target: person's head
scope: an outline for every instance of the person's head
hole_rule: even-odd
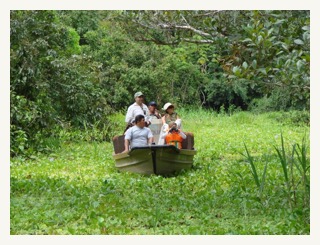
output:
[[[143,103],[144,97],[143,93],[139,91],[140,92],[136,92],[134,95],[135,102],[140,105]]]
[[[156,112],[155,111],[157,107],[157,105],[155,101],[151,101],[148,105],[148,106],[150,113]]]
[[[169,125],[169,131],[170,133],[177,132],[178,132],[177,125],[175,122],[170,122]]]
[[[174,105],[170,103],[166,103],[163,108],[164,111],[165,109],[165,112],[171,114],[174,110]]]
[[[145,119],[144,115],[137,115],[135,118],[135,125],[141,128],[143,128],[145,125]]]

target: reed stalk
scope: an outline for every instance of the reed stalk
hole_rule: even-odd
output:
[[[307,158],[307,150],[306,137],[304,136],[302,140],[302,142],[301,147],[298,143],[296,146],[298,146],[294,148],[294,150],[297,156],[298,162],[294,162],[300,174],[301,174],[303,186],[304,186],[304,197],[303,199],[305,208],[307,206],[309,202],[308,202],[310,195],[310,185],[308,176],[308,172],[310,169],[310,164]]]
[[[274,147],[280,160],[281,165],[282,167],[285,180],[285,184],[287,189],[287,197],[291,210],[292,208],[292,204],[291,195],[291,187],[288,172],[288,163],[285,148],[284,144],[283,135],[281,131],[281,148],[279,148],[275,146]]]
[[[253,159],[249,152],[245,143],[244,144],[246,152],[246,155],[242,154],[243,155],[246,157],[251,167],[251,172],[254,178],[256,184],[259,190],[261,186],[259,179]]]

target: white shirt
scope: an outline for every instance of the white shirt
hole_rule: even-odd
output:
[[[149,117],[150,113],[148,107],[144,104],[143,103],[140,107],[136,102],[134,104],[130,105],[127,111],[125,121],[127,123],[131,122],[137,115],[141,115],[140,114],[145,116],[145,121],[149,121]]]

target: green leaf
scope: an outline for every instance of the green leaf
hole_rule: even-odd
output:
[[[254,61],[253,59],[252,66],[255,70],[257,66],[257,61],[255,60]]]
[[[287,21],[284,19],[279,19],[281,20],[277,20],[275,23],[275,25],[278,25],[283,23]]]
[[[258,71],[265,75],[267,75],[267,73],[266,68],[259,68]]]
[[[308,54],[303,55],[305,56],[301,56],[301,58],[305,59],[306,62],[310,62],[310,55]]]
[[[309,41],[310,37],[310,34],[308,32],[304,32],[306,33],[303,33],[303,40],[305,41]]]
[[[243,42],[252,42],[252,39],[251,38],[247,38],[242,41]]]
[[[94,201],[93,203],[93,207],[96,208],[98,207],[100,203],[98,201]]]
[[[268,30],[268,36],[273,32],[274,28],[270,28],[272,29]]]
[[[301,60],[299,60],[296,64],[299,72],[300,70],[301,72],[301,68],[304,66],[304,62]]]
[[[100,223],[104,222],[105,219],[102,217],[98,217],[98,222]]]
[[[237,66],[236,66],[232,68],[233,73],[237,76],[239,76],[241,73],[241,69]]]
[[[302,30],[309,31],[310,31],[310,26],[304,26],[303,25]]]
[[[288,45],[285,43],[281,43],[282,48],[286,50],[287,52],[288,50]]]
[[[294,42],[295,43],[299,45],[304,45],[304,42],[300,39],[295,39]]]
[[[275,55],[278,56],[282,54],[284,52],[282,51],[279,52]]]

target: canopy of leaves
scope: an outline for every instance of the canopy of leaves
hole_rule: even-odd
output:
[[[309,109],[310,99],[310,11],[304,11],[163,11],[158,11],[11,11],[10,22],[10,92],[11,154],[15,155],[32,148],[34,142],[38,145],[44,138],[53,134],[61,127],[69,126],[81,128],[92,125],[103,127],[109,123],[108,116],[115,111],[125,110],[133,101],[133,93],[142,90],[146,96],[146,103],[151,100],[156,100],[160,106],[169,101],[180,106],[200,106],[215,109],[237,107],[244,109],[269,110]]]

